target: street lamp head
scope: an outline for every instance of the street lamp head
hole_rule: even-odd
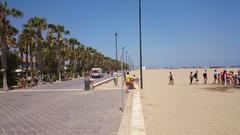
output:
[[[119,33],[115,33],[115,36],[119,35],[117,34]]]

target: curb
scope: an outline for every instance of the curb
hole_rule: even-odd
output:
[[[119,130],[118,135],[146,135],[146,132],[145,127],[143,114],[141,101],[140,96],[140,92],[137,86],[137,89],[133,90],[133,92],[129,93],[127,101],[127,104],[124,112],[123,113],[123,114]]]
[[[93,89],[96,87],[108,82],[112,81],[113,79],[113,77],[111,77],[109,78],[104,80],[100,82],[96,83],[93,84]]]

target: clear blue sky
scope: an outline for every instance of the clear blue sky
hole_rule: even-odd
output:
[[[222,65],[240,65],[240,0],[142,0],[142,12],[143,52],[143,64],[147,66],[173,66]],[[136,66],[139,64],[139,48],[138,25],[138,0],[8,0],[9,7],[15,7],[24,12],[24,17],[21,19],[14,19],[13,24],[19,28],[26,22],[29,17],[38,16],[46,18],[49,23],[55,23],[64,25],[71,32],[71,36],[79,39],[82,43],[95,48],[107,56],[115,58],[115,44],[114,33],[118,31],[119,55],[120,53],[120,47],[124,46],[129,53]]]

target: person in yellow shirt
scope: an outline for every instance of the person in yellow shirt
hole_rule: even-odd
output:
[[[127,94],[129,91],[129,86],[130,86],[132,82],[132,78],[130,74],[129,73],[128,71],[126,75],[125,76],[126,92]]]

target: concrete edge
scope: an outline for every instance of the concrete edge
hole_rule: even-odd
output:
[[[93,89],[96,87],[108,82],[112,81],[113,79],[113,77],[109,77],[111,78],[108,78],[100,82],[94,83],[93,85]]]
[[[127,101],[125,106],[121,121],[120,126],[118,131],[118,135],[130,135],[131,130],[130,127],[131,120],[132,108],[132,98],[133,94],[131,93],[129,93],[127,97]]]
[[[124,112],[122,118],[119,130],[118,135],[146,135],[146,133],[144,121],[142,106],[141,102],[140,93],[139,89],[137,85],[134,86],[138,89],[133,90],[133,92],[128,94],[127,104]]]
[[[98,86],[103,85],[101,84],[107,83],[113,80],[115,78],[111,77],[109,78],[108,78],[100,82],[93,84],[93,89]],[[117,76],[120,77],[122,75],[120,74]]]
[[[142,106],[140,96],[140,92],[138,88],[137,90],[133,91],[133,98],[132,107],[131,124],[131,135],[146,135],[146,133],[144,121]]]

